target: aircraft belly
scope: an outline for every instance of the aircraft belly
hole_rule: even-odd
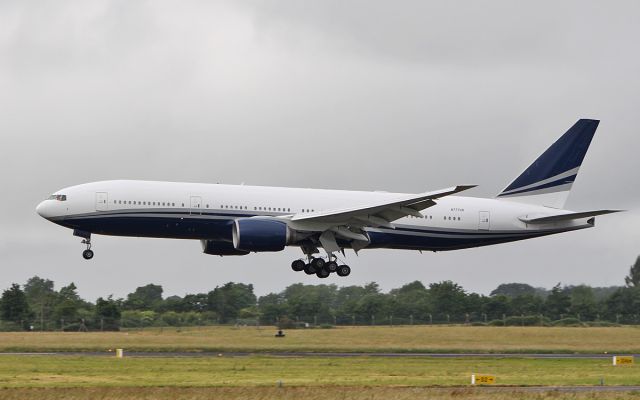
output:
[[[231,240],[232,219],[213,219],[202,216],[166,216],[162,217],[156,216],[112,216],[108,217],[96,215],[77,218],[70,218],[56,222],[70,228],[84,230],[96,234],[120,236],[190,239],[206,239]]]
[[[371,242],[367,249],[378,248],[383,248],[413,250],[438,251],[453,250],[477,247],[510,242],[548,235],[559,232],[542,232],[534,233],[530,232],[524,233],[520,232],[516,233],[488,234],[484,234],[480,232],[466,234],[459,232],[409,233],[389,231],[377,231],[373,232],[368,232]]]

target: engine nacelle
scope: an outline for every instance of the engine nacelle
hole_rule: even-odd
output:
[[[284,249],[288,242],[288,233],[289,229],[285,222],[269,219],[241,219],[235,220],[232,231],[233,247],[237,250],[249,252],[271,252],[280,251]]]
[[[232,243],[223,241],[207,240],[201,240],[202,247],[205,254],[223,256],[235,256],[246,255],[250,252],[236,249]]]

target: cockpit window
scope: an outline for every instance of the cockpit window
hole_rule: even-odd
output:
[[[66,195],[58,194],[54,194],[49,196],[48,200],[66,201],[67,200],[67,196]]]

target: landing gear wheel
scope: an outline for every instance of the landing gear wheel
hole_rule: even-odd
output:
[[[310,263],[311,264],[306,264],[304,267],[304,271],[307,275],[311,275],[316,273],[317,271],[317,269]]]
[[[334,261],[331,261],[326,263],[324,268],[328,270],[331,273],[336,272],[338,268],[338,264]]]
[[[291,267],[294,270],[292,271],[296,271],[296,272],[304,270],[305,266],[305,265],[304,261],[300,260],[296,260],[292,262]]]
[[[337,274],[342,277],[345,277],[349,275],[351,271],[350,267],[346,265],[340,265],[337,270]]]
[[[94,254],[94,253],[91,249],[91,243],[90,236],[85,236],[85,240],[84,238],[81,243],[86,245],[86,250],[83,251],[82,255],[84,259],[89,260],[93,258]],[[75,235],[75,230],[74,233]]]
[[[315,258],[311,261],[311,265],[312,265],[318,270],[322,269],[324,267],[326,263],[324,259],[320,258]]]
[[[316,272],[317,277],[322,279],[326,278],[330,276],[330,272],[327,269],[323,268]]]
[[[94,253],[92,250],[88,249],[83,251],[82,255],[84,259],[89,260],[93,258],[94,254]]]

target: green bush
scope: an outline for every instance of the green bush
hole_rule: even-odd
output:
[[[527,316],[514,316],[506,318],[506,326],[548,326],[550,322],[548,318],[535,315],[531,315]]]
[[[169,311],[162,314],[161,313],[160,319],[163,323],[169,326],[182,326],[182,319],[180,313],[178,313],[173,311]]]
[[[552,324],[554,326],[575,327],[582,327],[586,325],[576,318],[570,317],[566,318],[564,318],[559,320],[553,321]]]
[[[27,330],[26,327],[26,323],[25,326],[21,327],[19,323],[12,322],[8,321],[1,321],[0,319],[0,331],[4,332],[15,331],[22,331]]]
[[[585,322],[586,325],[592,327],[620,327],[621,325],[616,323],[605,321],[588,321],[590,322]]]
[[[550,326],[550,320],[546,317],[541,317],[537,315],[530,315],[528,316],[513,316],[509,317],[504,320],[500,319],[490,321],[485,325],[492,326]]]

